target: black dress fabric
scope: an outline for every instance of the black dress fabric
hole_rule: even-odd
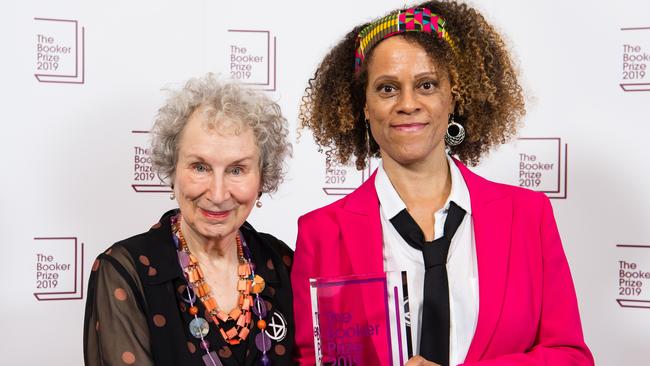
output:
[[[147,232],[116,243],[98,257],[93,265],[89,281],[84,326],[84,358],[86,366],[107,365],[190,365],[204,366],[203,357],[206,353],[200,346],[200,341],[189,333],[189,323],[194,317],[188,313],[188,305],[181,296],[185,294],[186,284],[178,259],[171,231],[171,218],[178,210],[168,212]],[[256,273],[265,279],[266,287],[260,295],[267,305],[267,324],[273,316],[276,324],[286,322],[286,334],[273,342],[267,354],[273,365],[292,365],[294,334],[292,295],[289,275],[294,253],[287,245],[269,234],[259,233],[247,222],[240,229],[250,249]],[[254,339],[259,332],[256,326],[257,316],[253,318],[251,331],[245,342],[235,346],[227,345],[201,303],[195,302],[200,315],[210,322],[210,331],[205,338],[224,366],[257,365],[262,355],[255,345]]]

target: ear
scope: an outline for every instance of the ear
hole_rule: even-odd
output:
[[[364,105],[363,112],[364,110],[364,116],[365,120],[369,120],[369,114],[367,102]]]

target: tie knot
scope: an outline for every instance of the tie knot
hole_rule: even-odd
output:
[[[435,266],[444,265],[446,264],[450,243],[446,236],[442,237],[431,242],[425,242],[422,248],[422,252],[424,260],[424,265],[427,270]]]

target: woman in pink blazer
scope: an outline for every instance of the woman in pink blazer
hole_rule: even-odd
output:
[[[398,9],[375,21],[356,27],[328,53],[307,86],[301,117],[302,124],[312,130],[317,143],[343,164],[354,158],[360,170],[369,157],[382,157],[381,166],[364,184],[343,199],[300,217],[292,278],[296,332],[296,361],[301,365],[315,364],[309,278],[379,273],[388,270],[408,270],[417,286],[409,288],[414,347],[417,353],[405,365],[594,365],[593,357],[584,342],[575,291],[549,200],[540,193],[488,181],[471,172],[463,163],[475,165],[485,152],[512,137],[525,112],[523,97],[509,53],[498,33],[476,10],[454,2],[430,1],[408,9]],[[381,305],[360,294],[359,302],[369,314]],[[363,365],[384,364],[371,354],[356,362]]]

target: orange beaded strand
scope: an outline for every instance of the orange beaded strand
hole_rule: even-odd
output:
[[[183,268],[187,279],[196,294],[204,305],[207,311],[219,329],[220,333],[228,344],[235,345],[245,340],[250,332],[252,298],[250,295],[253,285],[252,270],[249,262],[244,255],[242,242],[240,236],[236,235],[237,250],[239,259],[238,272],[239,279],[237,287],[240,294],[237,306],[227,313],[220,309],[216,299],[212,296],[212,292],[208,284],[205,279],[198,260],[191,252],[183,235],[180,225],[180,219],[173,226],[173,230],[177,235],[181,244],[181,249],[188,254],[189,260],[188,266]],[[188,311],[191,315],[195,315],[199,312],[197,306],[191,306]],[[227,321],[233,321],[234,325],[227,329],[224,329]]]

